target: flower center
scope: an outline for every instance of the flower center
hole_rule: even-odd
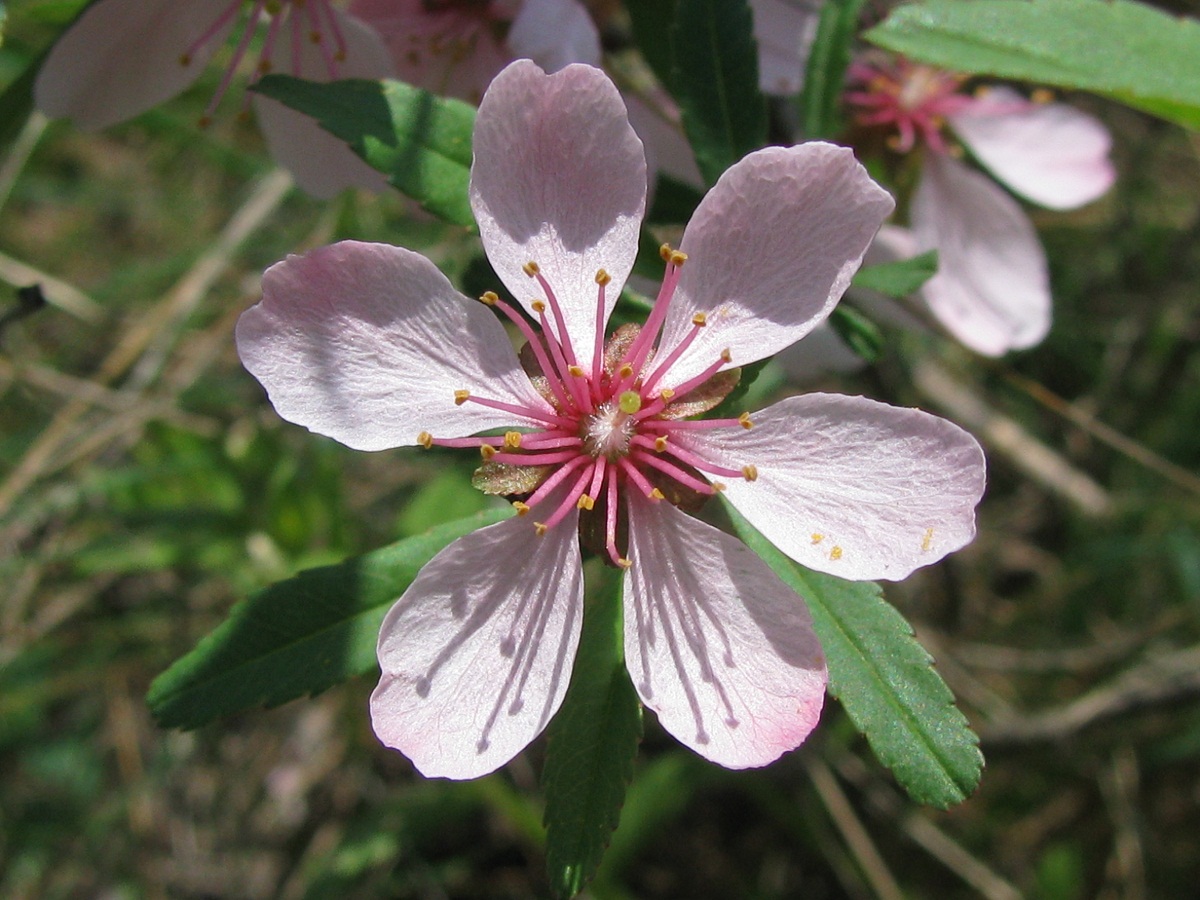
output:
[[[306,41],[317,48],[323,60],[325,72],[329,80],[337,79],[339,64],[346,59],[347,46],[330,0],[231,0],[209,26],[187,49],[180,57],[180,65],[191,67],[197,54],[218,39],[238,19],[241,11],[248,7],[235,48],[218,87],[201,119],[201,126],[207,126],[233,80],[234,75],[247,55],[261,19],[267,16],[269,24],[251,83],[261,75],[272,71],[274,53],[281,35],[286,31],[290,46],[291,74],[298,77],[301,73],[302,48]]]
[[[896,129],[888,144],[897,152],[906,153],[912,150],[919,139],[936,152],[949,152],[942,131],[947,117],[961,110],[972,102],[970,97],[960,92],[964,77],[934,67],[913,63],[904,58],[868,57],[849,66],[848,81],[859,86],[845,94],[845,100],[852,109],[856,123],[865,126],[883,126]]]
[[[478,397],[466,389],[455,392],[455,403],[473,402],[541,423],[540,429],[506,432],[503,436],[438,439],[422,431],[417,442],[423,446],[478,447],[484,460],[473,482],[487,493],[526,496],[513,502],[520,516],[540,507],[546,512],[533,526],[542,535],[576,509],[603,517],[604,552],[614,565],[629,566],[617,545],[618,523],[626,490],[638,492],[652,502],[667,500],[676,504],[714,494],[725,486],[713,477],[755,479],[758,471],[751,465],[735,468],[707,461],[687,446],[686,433],[695,429],[753,427],[748,413],[734,419],[692,419],[716,406],[737,383],[736,372],[726,372],[733,359],[726,349],[703,371],[668,388],[659,386],[708,322],[704,313],[693,316],[691,331],[667,353],[655,345],[687,256],[664,245],[662,253],[668,267],[655,305],[643,327],[622,326],[605,343],[606,290],[612,279],[601,269],[594,278],[598,288],[595,340],[588,369],[566,330],[563,312],[551,285],[536,263],[528,262],[524,271],[538,283],[545,297],[529,304],[538,318],[540,332],[493,292],[480,299],[505,314],[523,334],[536,365],[529,363],[531,382],[554,411]]]
[[[631,440],[636,432],[636,424],[630,414],[638,411],[640,404],[640,394],[630,391],[623,394],[619,402],[610,401],[601,405],[595,413],[584,417],[581,433],[584,450],[594,457],[606,456],[611,463],[629,454]],[[638,403],[625,402],[625,397],[632,397]]]

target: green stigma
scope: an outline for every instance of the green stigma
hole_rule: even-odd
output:
[[[635,391],[625,391],[620,395],[618,403],[619,409],[626,414],[633,414],[637,412],[641,409],[641,397],[639,393]]]

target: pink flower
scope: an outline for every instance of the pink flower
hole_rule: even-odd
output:
[[[1107,191],[1114,179],[1108,131],[1095,118],[1063,104],[1030,101],[1009,88],[997,87],[971,95],[961,91],[964,78],[932,67],[873,55],[851,66],[848,77],[857,87],[845,94],[859,125],[895,129],[888,143],[899,154],[923,149],[920,178],[910,208],[911,231],[890,229],[881,234],[883,255],[900,258],[933,249],[939,253],[939,272],[922,288],[922,296],[935,317],[960,341],[980,353],[994,356],[1039,344],[1050,328],[1051,299],[1045,255],[1034,228],[1019,204],[994,182],[959,161],[947,130],[993,175],[1025,199],[1051,209],[1071,209],[1093,201]]]
[[[428,259],[395,246],[345,242],[286,259],[265,273],[263,301],[243,315],[236,330],[239,353],[282,417],[364,451],[414,445],[479,448],[484,460],[475,482],[489,492],[516,495],[517,516],[453,542],[429,562],[387,615],[377,645],[383,675],[370,703],[376,733],[427,775],[469,779],[502,766],[540,733],[563,700],[579,638],[583,609],[582,538],[611,564],[624,568],[625,658],[640,698],[678,739],[712,761],[731,767],[762,766],[801,743],[818,721],[826,680],[825,663],[803,602],[744,544],[680,510],[720,490],[783,551],[807,566],[854,579],[901,578],[970,541],[984,476],[981,450],[970,435],[936,417],[855,397],[804,395],[738,418],[697,420],[734,386],[729,368],[769,356],[803,336],[833,308],[893,203],[845,149],[819,143],[753,152],[724,174],[698,207],[677,251],[664,250],[667,276],[644,327],[620,327],[605,341],[607,321],[636,255],[646,193],[646,162],[616,89],[599,70],[575,64],[549,77],[527,60],[506,67],[487,90],[476,120],[470,197],[488,257],[522,311],[487,293],[480,304],[461,296]],[[529,341],[520,360],[495,312],[501,312]]]
[[[492,79],[509,63],[518,58],[530,58],[549,73],[575,62],[599,65],[601,56],[599,34],[586,9],[578,0],[352,0],[350,12],[373,27],[385,40],[400,79],[433,92],[477,103]]]
[[[49,116],[72,118],[80,127],[97,130],[133,117],[181,93],[199,77],[212,56],[236,30],[239,35],[233,55],[204,119],[211,117],[227,91],[263,16],[270,21],[256,72],[279,71],[319,82],[352,77],[379,78],[391,75],[391,63],[379,37],[362,22],[335,8],[329,0],[185,0],[104,0],[91,6],[54,46],[41,69],[34,90],[35,105]],[[306,117],[268,98],[256,96],[252,101],[272,155],[295,175],[298,185],[311,194],[324,199],[351,185],[382,191],[387,181],[342,143]]]

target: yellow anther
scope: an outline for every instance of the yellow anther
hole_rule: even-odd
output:
[[[663,388],[659,393],[660,398],[664,401],[670,401],[675,395],[675,390],[668,388]]]
[[[486,462],[496,455],[497,451],[496,448],[486,443],[481,445],[480,450],[481,456]]]
[[[531,260],[522,266],[523,270],[528,277],[534,277],[540,273],[540,268],[536,262]]]
[[[663,493],[660,489],[656,487],[648,494],[648,498],[659,501],[665,499],[665,495]]]
[[[816,533],[814,532],[811,536],[811,541],[814,545],[819,543],[824,540],[825,536],[821,533]]]
[[[546,305],[544,301],[540,300],[534,300],[531,304],[532,309],[537,313],[541,313],[545,311]]]
[[[456,405],[463,405],[470,397],[470,392],[467,390],[456,390],[454,393],[454,398]]]
[[[507,431],[504,436],[504,446],[509,449],[516,449],[520,447],[522,439],[522,433],[515,431]]]
[[[594,500],[586,494],[582,494],[577,501],[577,508],[581,510],[592,510],[594,506]]]
[[[521,501],[514,501],[512,504],[518,516],[525,516],[530,510],[530,506]]]
[[[347,55],[344,50],[337,50],[334,57],[337,62],[345,62]]]
[[[979,85],[974,92],[974,96],[978,99],[982,99],[992,93],[993,89],[991,86],[985,85]]]
[[[611,281],[611,276],[605,269],[599,269],[595,276],[595,280],[598,285],[607,286]]]
[[[322,39],[322,34],[318,31],[315,30],[310,32],[309,37],[311,43],[316,44],[321,43]]]
[[[720,357],[724,362],[728,363],[732,362],[732,356],[729,348],[726,348],[721,351]]]
[[[633,369],[631,365],[626,363],[619,368],[618,373],[622,378],[627,378],[633,376]]]
[[[830,559],[835,561],[841,559],[843,554],[842,547],[835,545],[830,552]]]
[[[687,254],[677,250],[671,252],[667,261],[672,265],[679,267],[688,259]]]
[[[927,552],[931,549],[934,532],[934,529],[931,527],[926,529],[922,540],[921,547],[921,552]]]
[[[417,437],[417,444],[426,449],[430,449],[433,445],[433,437],[428,431],[421,431]]]
[[[1031,101],[1036,104],[1043,105],[1052,102],[1054,96],[1052,92],[1045,88],[1038,88],[1031,92]]]
[[[192,59],[191,55],[185,53],[180,56],[179,61],[180,65],[184,67],[190,66]]]
[[[543,536],[547,531],[547,527],[544,523],[536,522],[535,521],[534,526],[535,533],[539,536]]]
[[[751,482],[755,481],[758,476],[758,471],[755,465],[747,465],[742,467],[742,472],[746,481]]]
[[[626,558],[621,557],[623,558],[619,558],[617,562],[620,567],[627,569],[632,566],[632,561]]]
[[[668,440],[664,434],[655,439],[654,446],[656,451],[661,453],[667,450]]]
[[[692,324],[698,327],[704,327],[707,322],[707,315],[702,312],[697,312],[692,318]]]
[[[741,414],[738,418],[739,425],[748,430],[754,427],[754,424],[748,411]]]
[[[479,298],[482,303],[489,306],[493,306],[499,302],[499,296],[493,291],[485,291]]]
[[[726,490],[726,485],[721,482],[712,482],[711,486],[715,492],[719,493]]]
[[[573,377],[580,378],[584,376],[584,371],[579,365],[568,365],[568,373]]]
[[[660,247],[659,253],[664,262],[668,262],[670,260],[673,250],[668,243],[662,243]]]

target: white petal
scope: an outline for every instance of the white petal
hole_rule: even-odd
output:
[[[727,170],[704,198],[687,226],[680,248],[689,255],[660,340],[660,353],[674,348],[692,330],[695,313],[706,313],[707,325],[662,380],[670,388],[704,371],[729,347],[734,365],[744,365],[769,356],[800,339],[827,316],[847,287],[877,229],[894,208],[892,198],[870,178],[849,149],[813,142],[786,148],[773,147],[754,152]]]
[[[368,165],[345,142],[326,131],[314,120],[270,98],[255,94],[253,102],[257,118],[272,156],[292,173],[301,188],[316,198],[328,199],[347,187],[360,187],[377,193],[389,187],[385,176]],[[385,78],[393,74],[390,57],[381,39],[372,29],[350,15],[334,10],[347,45],[346,59],[337,65],[337,78]],[[327,82],[331,80],[326,62],[315,44],[306,40],[301,43],[300,76],[312,81]],[[291,74],[293,70],[291,43],[282,33],[275,49],[275,70]]]
[[[598,69],[574,64],[550,76],[526,59],[510,64],[491,84],[480,106],[474,133],[474,159],[471,178],[471,201],[488,258],[508,289],[527,307],[543,293],[521,268],[535,260],[562,304],[568,332],[582,368],[590,372],[596,327],[597,271],[604,268],[613,278],[606,295],[605,321],[633,264],[646,197],[646,169],[642,146],[628,122],[624,105],[612,82]]]
[[[703,190],[705,182],[696,162],[694,154],[683,132],[678,112],[669,96],[662,92],[662,96],[653,97],[653,103],[637,93],[624,95],[630,122],[644,146],[648,167],[653,179],[665,174],[685,184]],[[657,292],[657,284],[651,294]]]
[[[758,45],[759,78],[761,91],[769,94],[786,95],[799,93],[803,86],[808,58],[820,19],[820,0],[749,0],[753,16],[753,33]]]
[[[1051,209],[1071,209],[1093,201],[1107,192],[1115,179],[1115,171],[1109,157],[1111,137],[1105,126],[1092,116],[1063,103],[1031,103],[1011,88],[997,87],[991,89],[977,101],[949,120],[956,134],[985,167],[1014,191],[1033,202]]]
[[[499,321],[484,305],[459,295],[433,263],[418,254],[388,245],[346,241],[289,258],[269,268],[263,277],[263,300],[240,317],[236,332],[238,351],[245,367],[264,385],[279,416],[357,449],[378,450],[416,444],[422,430],[441,438],[459,437],[488,429],[536,422],[474,403],[455,404],[455,390],[469,390],[473,395],[528,406],[547,412],[552,408],[533,390]]]
[[[677,441],[707,460],[732,468],[755,465],[757,480],[725,479],[727,499],[778,548],[806,567],[853,580],[899,580],[970,542],[975,533],[974,510],[984,490],[985,474],[983,451],[971,436],[952,423],[919,410],[898,408],[859,397],[811,393],[786,399],[752,416],[754,428],[682,432]]]
[[[803,600],[787,586],[744,544],[662,502],[655,504],[635,495],[629,504],[630,560],[625,586],[625,642],[627,665],[643,704],[655,711],[665,729],[705,758],[733,769],[765,765],[798,746],[816,726],[822,706],[827,678],[824,658]]]
[[[381,628],[377,652],[383,676],[370,701],[373,728],[383,743],[404,753],[425,776],[463,779],[483,776],[509,761],[540,734],[561,704],[568,685],[581,630],[583,602],[582,567],[577,538],[577,514],[537,537],[528,518],[516,518],[480,530],[454,542],[431,560],[388,613]]]
[[[1049,330],[1052,306],[1046,258],[1033,226],[1017,202],[990,180],[948,156],[927,156],[911,210],[912,226],[921,250],[936,249],[939,255],[939,272],[922,288],[922,294],[935,316],[958,340],[978,352],[993,356],[1039,344]]]
[[[513,20],[507,39],[514,58],[529,58],[547,73],[553,73],[572,63],[581,63],[598,66],[602,60],[599,33],[585,7],[576,0],[523,0],[521,7]]]
[[[222,47],[233,23],[227,25],[196,52],[187,66],[180,59],[219,17],[229,0],[109,0],[92,4],[54,46],[42,66],[34,87],[34,104],[50,117],[68,117],[84,129],[99,129],[133,117],[179,94],[202,74],[213,53]]]

